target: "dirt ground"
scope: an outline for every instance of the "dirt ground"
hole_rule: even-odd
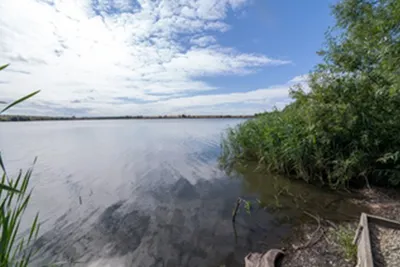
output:
[[[339,239],[338,229],[347,229],[349,234],[348,239],[353,237],[358,224],[358,220],[354,220],[348,222],[334,223],[315,217],[315,224],[309,224],[298,227],[292,239],[282,245],[285,250],[285,255],[280,264],[281,267],[306,267],[310,266],[315,267],[335,266],[346,267],[352,267],[356,265],[356,261],[355,257],[350,257],[346,254],[346,250],[343,245],[343,240]],[[400,221],[400,191],[376,188],[372,189],[366,189],[355,192],[357,196],[353,201],[358,204],[365,205],[369,213]]]

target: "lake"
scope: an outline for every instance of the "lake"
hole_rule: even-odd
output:
[[[221,136],[224,130],[243,121],[236,119],[172,119],[168,120],[121,120],[22,122],[0,123],[0,148],[9,173],[16,173],[19,168],[27,169],[35,157],[38,157],[31,184],[34,190],[21,230],[26,229],[37,211],[40,215],[41,227],[40,236],[35,246],[40,249],[33,262],[33,266],[54,263],[71,263],[76,266],[243,266],[243,258],[249,251],[259,251],[278,246],[289,235],[294,218],[300,217],[298,205],[327,212],[324,202],[329,203],[332,213],[337,215],[337,209],[345,215],[355,210],[340,199],[332,204],[336,196],[304,185],[273,178],[265,179],[265,175],[254,172],[252,167],[246,172],[229,176],[218,168]],[[232,212],[236,199],[240,196],[256,202],[256,198],[267,204],[264,208],[254,208],[249,215],[242,208],[233,227],[232,222]],[[279,213],[274,213],[274,207],[294,207]]]

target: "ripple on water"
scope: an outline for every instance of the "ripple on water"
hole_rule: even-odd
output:
[[[77,266],[216,266],[223,263],[227,266],[242,266],[244,256],[251,250],[256,251],[279,244],[289,231],[291,225],[286,221],[277,223],[278,214],[272,206],[266,211],[254,208],[250,217],[242,208],[234,228],[231,221],[232,208],[238,195],[254,200],[258,197],[269,205],[278,199],[283,207],[293,207],[283,210],[281,216],[296,216],[291,198],[282,193],[302,192],[301,196],[308,201],[321,203],[327,195],[313,195],[311,188],[295,185],[287,185],[256,174],[252,171],[236,175],[245,179],[233,179],[217,168],[217,158],[220,151],[219,143],[221,134],[228,124],[235,124],[241,120],[175,120],[141,121],[116,121],[87,121],[20,123],[6,123],[0,134],[0,146],[4,155],[17,160],[7,163],[10,170],[25,166],[36,156],[40,157],[32,181],[35,188],[26,218],[32,217],[38,209],[43,223],[40,238],[34,245],[40,249],[34,260],[33,266],[57,262],[75,262]],[[340,207],[340,201],[333,205],[336,210],[344,210]],[[24,152],[17,147],[29,147]],[[261,242],[267,243],[267,247],[260,246]],[[24,229],[29,225],[24,221]],[[280,190],[288,186],[288,190]]]

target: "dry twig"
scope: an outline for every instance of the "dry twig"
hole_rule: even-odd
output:
[[[315,216],[310,213],[309,213],[306,211],[304,211],[305,214],[311,217],[317,221],[318,225],[317,229],[313,232],[310,238],[304,245],[298,246],[293,245],[293,247],[295,251],[308,248],[308,247],[312,246],[318,242],[322,237],[324,235],[324,231],[313,241],[315,234],[320,231],[321,227],[321,221],[320,217]]]

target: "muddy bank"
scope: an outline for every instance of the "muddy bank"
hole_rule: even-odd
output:
[[[309,222],[293,229],[293,235],[282,243],[282,248],[286,248],[286,254],[282,261],[280,266],[285,267],[324,266],[331,266],[352,267],[356,265],[356,259],[352,251],[353,247],[344,240],[350,241],[354,236],[360,214],[355,214],[358,218],[346,220],[340,222],[327,220],[321,217],[316,213],[317,219],[311,217]],[[400,193],[393,190],[375,188],[373,189],[367,189],[353,192],[355,197],[352,201],[356,204],[362,206],[371,214],[376,215],[395,220],[400,220]]]

